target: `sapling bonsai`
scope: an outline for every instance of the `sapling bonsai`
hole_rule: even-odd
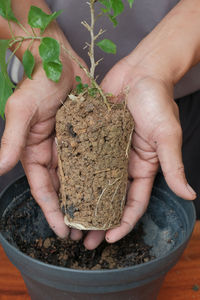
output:
[[[31,6],[28,16],[28,22],[31,32],[26,29],[16,18],[12,10],[10,0],[0,0],[0,15],[8,21],[11,34],[10,40],[0,40],[0,65],[1,69],[0,78],[1,83],[0,96],[0,113],[3,119],[6,101],[13,91],[14,87],[7,73],[7,66],[11,58],[21,46],[23,42],[29,40],[30,42],[23,56],[22,61],[26,75],[31,81],[35,66],[35,60],[31,50],[32,45],[36,40],[40,41],[39,52],[46,75],[51,81],[58,82],[62,72],[62,64],[60,60],[60,52],[65,51],[79,66],[87,74],[90,84],[83,83],[80,77],[76,75],[77,87],[67,97],[66,101],[61,106],[56,117],[56,142],[58,153],[58,170],[60,181],[60,206],[65,216],[64,219],[66,224],[72,227],[85,230],[105,230],[119,225],[121,218],[125,201],[127,184],[127,172],[128,156],[133,128],[133,120],[127,108],[125,96],[123,101],[119,103],[111,102],[111,97],[103,92],[96,79],[95,74],[96,66],[101,62],[95,60],[95,46],[110,54],[116,54],[116,45],[109,39],[100,39],[104,32],[102,28],[95,34],[95,23],[102,15],[106,15],[116,27],[117,25],[117,18],[123,11],[124,5],[122,0],[92,0],[88,1],[91,17],[90,24],[83,19],[82,24],[90,34],[90,43],[86,42],[86,46],[90,60],[90,69],[88,70],[68,49],[53,38],[45,36],[45,30],[49,24],[59,16],[62,11],[47,14],[37,7]],[[12,30],[12,22],[14,22],[23,29],[25,36],[15,36]],[[14,50],[7,62],[5,58],[7,49],[14,46]],[[95,2],[101,3],[96,12]],[[36,35],[35,28],[40,28],[40,34]],[[128,0],[131,8],[134,0]]]

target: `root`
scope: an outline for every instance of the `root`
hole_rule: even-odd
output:
[[[108,172],[113,170],[110,169],[103,169],[105,170],[100,170],[93,173],[94,175],[104,172]]]
[[[116,179],[111,183],[110,184],[110,180],[108,184],[103,190],[97,201],[96,207],[94,215],[95,215],[95,217],[97,216],[97,212],[98,210],[99,204],[105,192],[109,187],[109,186],[113,186],[114,184],[120,180],[121,180],[122,176]],[[114,193],[111,201],[113,201],[114,197],[116,194],[117,190],[116,189]],[[117,187],[117,189],[119,188],[121,181]]]
[[[129,137],[129,139],[127,145],[126,151],[125,154],[128,159],[129,156],[129,151],[131,143],[133,131],[135,129],[133,128]]]

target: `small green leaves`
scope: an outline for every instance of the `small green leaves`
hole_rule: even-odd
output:
[[[80,76],[76,76],[75,79],[78,83],[81,83],[82,81]]]
[[[0,14],[1,16],[9,21],[12,21],[18,23],[18,21],[14,15],[14,14],[11,7],[11,0],[0,0]]]
[[[101,10],[103,13],[103,14],[107,15],[109,19],[110,19],[113,24],[113,25],[115,28],[118,24],[116,17],[118,17],[124,10],[124,4],[122,0],[100,0],[97,2],[100,2],[103,6],[104,4],[104,8],[101,8]],[[135,0],[127,0],[129,4],[130,8],[132,8],[134,1]]]
[[[108,39],[103,39],[105,40],[102,40],[96,44],[101,50],[107,53],[116,54],[117,47],[116,46],[112,41]]]
[[[92,87],[88,89],[88,92],[90,96],[95,97],[97,95],[98,91],[99,90],[95,87]]]
[[[0,77],[0,114],[3,119],[4,119],[5,104],[6,104],[7,100],[12,93],[12,89],[14,86],[10,79],[8,75],[7,69],[6,58],[6,52],[9,47],[10,40],[0,40],[0,70],[1,68]]]
[[[80,83],[76,85],[76,90],[77,94],[78,94],[82,93],[84,88],[82,83]]]
[[[134,1],[135,0],[128,0],[128,1],[130,8],[132,8]]]
[[[115,28],[118,24],[116,17],[115,17],[110,14],[108,14],[109,19],[110,19],[113,24],[113,25]]]
[[[113,16],[116,17],[122,13],[124,9],[124,5],[122,1],[123,0],[110,0],[111,5],[113,12]]]
[[[62,71],[62,64],[59,58],[60,54],[60,46],[58,42],[54,39],[49,37],[44,37],[46,38],[43,38],[41,43],[39,47],[39,53],[42,59],[43,63],[43,67],[45,71],[48,78],[56,82],[58,82],[60,78]]]
[[[42,40],[42,42],[39,47],[39,52],[41,57],[43,61],[49,61],[54,62],[58,60],[59,60],[60,50],[60,46],[58,42],[54,39],[49,37],[44,37]]]
[[[11,95],[13,92],[12,88],[11,87],[8,83],[4,76],[3,77],[3,73],[0,72],[0,114],[3,119],[4,119],[5,106],[8,99]]]
[[[7,70],[6,56],[6,52],[9,47],[10,40],[0,40],[0,68],[3,75],[8,84],[12,89],[14,86],[11,81],[8,75]]]
[[[110,11],[112,7],[111,8],[111,4],[110,0],[99,0],[99,2],[105,6],[107,10],[105,11]]]
[[[9,47],[9,40],[0,40],[0,65],[1,71],[4,75],[5,77],[5,73],[7,73],[6,55],[6,52]]]
[[[45,69],[46,76],[50,79],[55,82],[58,82],[60,78],[62,71],[62,65],[61,63],[53,62],[44,62],[43,65],[44,71]]]
[[[57,12],[53,12],[55,13],[49,15],[44,12],[39,8],[35,6],[31,6],[28,17],[28,21],[29,25],[33,28],[38,28],[42,31],[40,32],[43,33],[49,24],[61,14],[62,12],[61,10]]]
[[[83,92],[85,88],[88,88],[88,84],[84,84],[83,85],[82,80],[80,76],[76,76],[75,79],[78,83],[76,86],[76,90],[77,94],[79,94]]]
[[[35,64],[35,60],[31,52],[27,49],[24,54],[23,56],[23,60],[22,61],[24,69],[26,75],[29,79],[33,79],[32,78],[31,76],[34,69]]]

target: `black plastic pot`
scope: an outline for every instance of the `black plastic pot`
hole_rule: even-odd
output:
[[[32,258],[22,253],[8,242],[2,234],[0,234],[0,241],[10,261],[20,270],[25,282],[32,300],[53,300],[57,299],[62,300],[66,299],[81,300],[121,300],[155,300],[156,298],[166,273],[173,267],[183,252],[192,233],[196,218],[194,206],[192,202],[183,200],[174,195],[169,189],[161,175],[156,178],[149,207],[147,212],[143,218],[144,228],[146,233],[145,240],[148,244],[153,246],[152,251],[157,258],[149,262],[139,265],[120,269],[92,271],[86,271],[69,269],[46,264]],[[2,194],[0,198],[0,218],[12,200],[20,195],[24,197],[28,197],[29,193],[28,185],[25,177],[19,179],[8,187]]]

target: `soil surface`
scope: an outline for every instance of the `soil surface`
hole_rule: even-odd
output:
[[[32,197],[20,203],[20,201],[16,201],[17,205],[12,210],[7,212],[4,218],[2,218],[1,231],[8,241],[19,249],[33,258],[37,259],[46,263],[69,268],[78,269],[87,269],[91,270],[119,268],[136,265],[142,263],[150,261],[154,258],[150,253],[151,247],[145,244],[143,240],[144,234],[142,224],[140,224],[127,236],[115,244],[109,244],[104,241],[97,249],[90,251],[85,249],[83,245],[83,241],[75,242],[69,239],[67,240],[62,240],[56,237],[48,225],[41,210]]]
[[[118,226],[120,223],[125,201],[127,182],[128,155],[133,127],[133,119],[125,103],[116,104],[110,103],[110,111],[100,97],[92,97],[87,94],[76,96],[72,95],[65,102],[58,112],[56,118],[56,131],[58,155],[59,174],[61,186],[60,191],[60,198],[62,211],[65,215],[65,223],[72,227],[80,229],[100,229],[104,230]]]

